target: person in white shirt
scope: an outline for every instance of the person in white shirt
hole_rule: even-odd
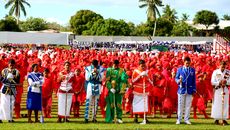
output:
[[[226,69],[227,63],[225,62],[221,62],[220,65],[219,69],[217,69],[213,72],[211,80],[211,82],[215,90],[214,91],[214,97],[212,105],[211,117],[215,119],[215,124],[219,125],[219,120],[223,120],[222,125],[228,125],[227,121],[229,114],[229,91],[227,86],[230,85],[230,70],[228,70]]]

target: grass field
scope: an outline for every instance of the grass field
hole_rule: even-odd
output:
[[[1,124],[0,125],[0,130],[6,130],[4,129],[12,130],[16,130],[14,129],[21,130],[30,130],[41,129],[45,130],[58,129],[64,129],[68,130],[73,129],[95,130],[108,129],[110,130],[115,129],[119,130],[123,129],[128,130],[148,130],[152,129],[163,130],[182,130],[187,129],[194,130],[201,130],[210,129],[217,130],[221,129],[230,130],[230,126],[220,126],[214,125],[213,120],[214,119],[197,119],[195,120],[191,119],[192,125],[187,125],[183,123],[181,125],[177,125],[175,124],[176,118],[166,119],[153,118],[149,119],[150,123],[145,125],[142,125],[133,123],[133,119],[127,118],[123,119],[124,123],[122,124],[111,124],[105,123],[103,118],[98,119],[98,123],[92,123],[84,124],[83,120],[85,119],[81,118],[77,119],[72,117],[71,122],[67,123],[56,123],[57,118],[45,119],[45,123],[41,124],[42,123],[35,123],[31,124],[27,123],[27,119],[23,117],[23,119],[14,120],[16,121],[15,123],[11,123],[5,122]]]
[[[151,129],[158,130],[188,130],[186,129],[195,130],[219,130],[221,129],[230,130],[230,125],[228,126],[220,126],[214,125],[214,120],[212,119],[204,119],[203,116],[198,114],[199,119],[193,120],[195,119],[190,120],[192,124],[193,125],[186,125],[183,123],[180,125],[176,125],[176,114],[172,114],[173,118],[168,119],[164,118],[165,119],[159,118],[149,118],[147,119],[151,122],[149,124],[143,125],[133,123],[133,119],[129,117],[128,119],[129,115],[123,115],[123,119],[124,123],[122,124],[111,124],[105,123],[104,119],[100,113],[100,109],[99,108],[98,115],[98,123],[92,123],[84,124],[84,117],[83,119],[85,106],[81,106],[80,113],[80,118],[70,118],[71,122],[67,123],[56,123],[57,119],[57,98],[53,95],[52,116],[55,118],[45,119],[45,123],[41,124],[42,123],[33,123],[31,124],[27,123],[27,118],[15,119],[15,123],[9,123],[5,121],[2,122],[4,123],[0,123],[0,130],[35,130],[40,129],[44,130],[61,129],[72,130],[70,129],[91,130],[145,130],[153,130]],[[27,113],[26,107],[27,87],[27,86],[28,85],[24,84],[24,93],[22,99],[21,107],[22,107],[21,111],[22,115]],[[209,103],[207,110],[207,114],[210,115],[211,109],[211,104]],[[191,118],[193,114],[191,110]],[[139,119],[139,123],[143,120]],[[159,117],[159,114],[155,115]]]

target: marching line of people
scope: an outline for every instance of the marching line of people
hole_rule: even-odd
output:
[[[7,56],[1,54],[1,81],[2,81],[0,109],[0,121],[7,120],[14,123],[13,116],[13,109],[15,112],[16,118],[20,118],[20,101],[22,94],[22,80],[27,76],[28,88],[27,98],[28,120],[29,123],[36,122],[41,122],[38,118],[38,112],[42,110],[41,115],[45,117],[51,117],[52,98],[52,93],[56,93],[58,100],[58,123],[65,122],[69,122],[70,114],[72,110],[74,117],[79,117],[79,110],[81,105],[85,102],[85,123],[88,123],[90,118],[90,110],[92,113],[92,122],[97,122],[96,117],[99,105],[106,123],[123,123],[122,118],[123,110],[128,113],[134,118],[134,122],[138,123],[138,116],[144,120],[140,124],[145,124],[149,122],[148,117],[154,116],[159,109],[161,117],[166,115],[169,119],[173,113],[177,112],[177,119],[176,124],[181,124],[184,112],[184,120],[185,124],[191,124],[190,120],[190,110],[192,106],[194,113],[193,118],[197,118],[196,111],[198,110],[207,118],[209,118],[206,111],[208,101],[212,101],[212,108],[211,117],[215,119],[215,124],[220,124],[218,120],[222,120],[222,125],[228,125],[227,120],[229,116],[229,96],[228,85],[230,85],[230,71],[228,70],[230,57],[229,55],[216,56],[212,56],[208,54],[190,54],[186,52],[176,54],[172,52],[161,52],[156,54],[146,53],[142,54],[138,53],[112,53],[104,51],[86,50],[65,50],[57,49],[52,51],[42,52],[37,51],[28,54],[29,50],[25,51],[20,51],[20,54],[11,53]],[[32,110],[35,114],[35,121],[31,120]],[[8,62],[8,67],[6,67],[6,62]],[[17,99],[19,100],[16,104]]]

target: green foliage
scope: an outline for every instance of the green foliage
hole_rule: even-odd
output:
[[[194,21],[195,24],[202,24],[206,26],[206,28],[207,30],[209,26],[213,24],[217,24],[216,25],[220,22],[219,21],[217,14],[214,12],[212,12],[207,10],[203,10],[198,12],[197,12],[193,21]]]
[[[156,29],[157,28],[156,32],[156,36],[170,36],[171,34],[171,32],[173,28],[173,23],[170,21],[166,19],[162,18],[158,18],[157,21],[157,25]],[[151,27],[155,26],[154,25],[154,22],[148,22],[149,26]],[[152,29],[154,28],[150,28]]]
[[[224,15],[223,16],[222,20],[230,20],[230,15],[226,14]]]
[[[189,19],[189,15],[185,13],[183,13],[181,19],[183,21],[187,21]]]
[[[187,22],[181,21],[179,22],[173,26],[172,35],[173,36],[190,36],[190,32],[194,31],[193,30],[193,28],[186,23]]]
[[[39,31],[44,30],[48,28],[47,25],[46,21],[44,19],[40,18],[35,18],[31,17],[29,18],[24,22],[21,24],[21,29],[24,31]]]
[[[55,22],[48,22],[47,25],[47,29],[50,29],[60,31],[62,27],[61,25]]]
[[[14,17],[10,16],[6,16],[5,19],[0,20],[0,31],[13,31],[20,32],[21,31],[19,27],[16,22],[16,19]]]
[[[151,36],[152,34],[153,29],[151,29],[151,28],[148,24],[144,23],[140,23],[142,24],[137,25],[133,33],[138,36]]]
[[[25,5],[26,5],[30,7],[30,4],[25,0],[8,0],[5,6],[6,9],[10,7],[11,6],[10,10],[9,11],[9,15],[13,15],[14,12],[14,14],[17,18],[17,23],[18,25],[20,14],[22,13],[19,11],[22,11],[25,17],[27,13],[26,12],[24,4]]]
[[[134,23],[130,22],[127,23],[131,32],[130,31],[130,36],[136,36],[136,34],[134,30],[136,29],[134,28],[136,28]]]
[[[105,20],[101,19],[95,22],[91,28],[90,30],[83,31],[82,35],[99,35],[110,36],[108,35],[117,36],[129,36],[131,31],[128,24],[123,20],[117,20],[113,19],[109,18],[111,19],[107,19]]]
[[[103,17],[101,15],[89,10],[81,10],[77,12],[76,13],[76,14],[72,16],[71,17],[70,22],[70,26],[73,32],[74,33],[78,35],[82,35],[84,33],[82,32],[87,33],[85,32],[84,31],[90,30],[90,29],[96,21],[97,22],[99,19],[103,19]]]
[[[166,20],[173,22],[171,23],[176,23],[178,18],[176,15],[177,13],[175,9],[170,9],[172,8],[168,5],[165,5],[167,6],[163,9],[163,13],[162,18],[168,19]]]
[[[64,26],[61,26],[60,31],[63,32],[71,32],[71,27],[68,25]]]
[[[226,27],[225,27],[223,31],[224,31],[224,33],[229,35],[230,33],[230,26]]]
[[[146,10],[147,14],[147,21],[151,22],[155,21],[155,25],[153,31],[153,36],[155,36],[156,26],[157,14],[160,18],[161,17],[160,13],[158,9],[158,7],[161,7],[165,5],[162,4],[162,0],[140,0],[138,1],[142,3],[142,4],[138,6],[141,8],[147,7],[147,12]]]
[[[147,7],[147,12],[146,10],[147,14],[147,17],[149,21],[155,21],[157,18],[158,15],[160,17],[161,16],[159,11],[158,8],[158,7],[162,7],[163,6],[162,1],[163,0],[140,0],[138,1],[143,4],[139,5],[140,8],[144,8]]]

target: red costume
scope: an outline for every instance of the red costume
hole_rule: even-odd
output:
[[[53,85],[53,80],[52,76],[48,76],[50,77],[44,77],[44,82],[42,88],[42,106],[44,113],[44,117],[49,118],[51,118],[51,113],[52,101]]]
[[[77,86],[73,87],[76,89],[74,90],[75,92],[73,96],[72,105],[72,110],[74,114],[74,117],[79,117],[79,115],[80,105],[84,102],[85,98],[84,85],[84,80],[85,80],[83,75],[79,74],[81,75],[76,76],[76,83],[75,85]]]
[[[206,95],[207,90],[205,82],[203,80],[203,74],[200,74],[196,77],[198,77],[198,81],[197,79],[196,84],[197,93],[194,95],[192,103],[193,108],[194,112],[194,119],[197,119],[198,118],[196,114],[197,107],[198,109],[200,112],[200,113],[204,114],[205,118],[209,118],[207,114],[206,115],[205,107],[206,109],[205,102],[207,102],[207,93]]]

